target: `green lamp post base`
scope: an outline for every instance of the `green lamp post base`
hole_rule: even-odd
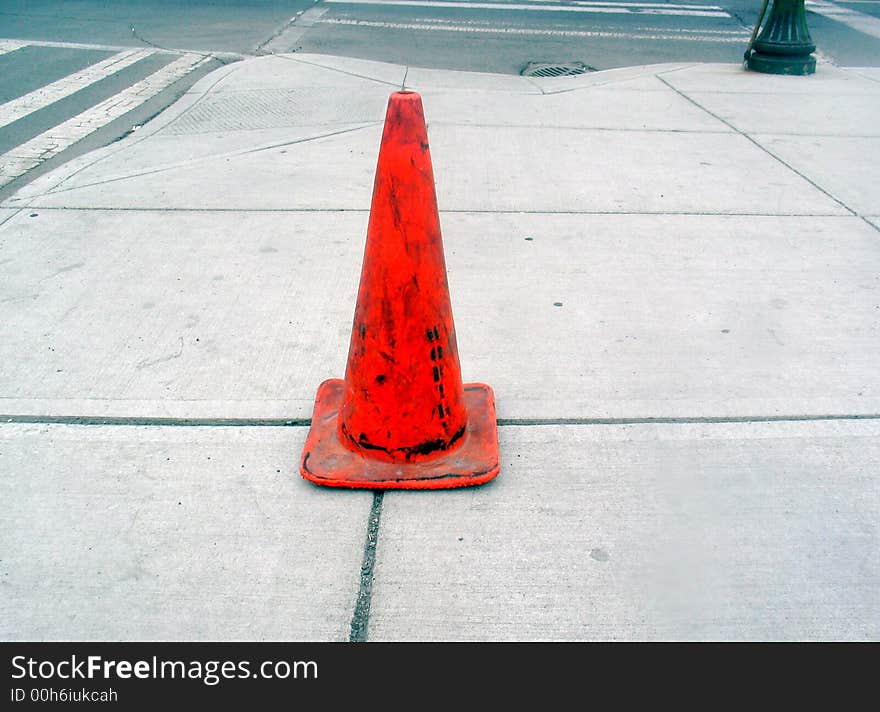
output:
[[[774,74],[805,75],[815,73],[816,61],[811,54],[816,48],[811,38],[807,24],[804,0],[772,0],[773,4],[770,15],[756,39],[746,60],[747,68],[755,71]]]
[[[805,75],[814,74],[816,67],[816,59],[810,55],[790,56],[776,55],[754,52],[747,58],[747,66],[749,70],[771,74],[794,75]]]

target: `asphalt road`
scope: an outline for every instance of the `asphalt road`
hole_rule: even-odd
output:
[[[579,62],[591,68],[600,69],[678,61],[740,62],[761,9],[761,0],[651,2],[613,2],[557,0],[493,0],[474,2],[419,0],[321,0],[271,44],[276,51],[304,51],[360,57],[421,66],[517,74],[533,62]],[[821,57],[840,66],[876,66],[880,61],[880,2],[865,0],[843,3],[809,1],[808,25]]]
[[[124,0],[0,0],[0,37],[75,43],[169,48],[250,54],[272,51],[322,52],[432,67],[518,73],[531,61],[567,62],[576,60],[597,69],[672,61],[739,61],[761,8],[761,0],[680,0],[676,2],[572,0],[498,0],[471,2],[464,0],[213,0],[144,0],[135,4]],[[880,61],[880,0],[807,1],[808,25],[822,57],[842,66],[876,66]]]
[[[0,199],[22,183],[77,154],[118,139],[170,104],[200,77],[225,62],[271,52],[307,52],[356,57],[426,67],[519,74],[535,63],[578,64],[589,70],[679,61],[740,62],[760,10],[761,0],[616,1],[582,0],[341,0],[146,0],[136,3],[120,0],[0,0]],[[880,0],[807,0],[807,20],[820,59],[842,66],[877,66],[880,62]],[[132,106],[123,113],[113,106],[114,97],[123,96]],[[69,123],[85,114],[87,131]],[[60,145],[51,134],[59,125],[64,126]],[[133,56],[128,48],[143,51]]]
[[[47,0],[0,0],[0,37],[78,43],[135,46],[145,46],[149,43],[171,48],[251,54],[282,28],[300,10],[313,5],[311,0],[155,0]]]

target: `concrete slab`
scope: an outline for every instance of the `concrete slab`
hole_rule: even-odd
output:
[[[841,201],[849,208],[859,214],[877,214],[880,209],[880,163],[874,160],[866,160],[866,157],[880,155],[880,137],[799,136],[755,135],[756,140],[794,169]]]
[[[801,413],[880,413],[880,377],[876,373],[876,345],[880,327],[879,245],[876,231],[857,218],[763,218],[676,216],[562,216],[561,215],[442,216],[463,368],[476,380],[486,378],[497,387],[500,417],[571,417],[692,416]]]
[[[463,376],[494,386],[501,418],[552,418],[728,417],[880,413],[880,376],[875,363],[880,321],[880,243],[875,229],[858,217],[838,218],[442,213],[441,219]],[[0,284],[0,320],[6,327],[0,346],[0,414],[205,418],[309,418],[318,383],[344,374],[368,212],[103,211],[30,209],[0,227],[4,259]]]
[[[357,596],[371,493],[339,492],[314,487],[299,478],[298,460],[306,432],[300,428],[163,428],[20,425],[0,425],[0,490],[6,511],[0,526],[3,552],[0,558],[0,636],[4,640],[346,640]]]
[[[540,82],[414,72],[425,99],[463,378],[493,385],[501,424],[502,474],[486,487],[455,492],[385,495],[369,637],[374,640],[785,639],[876,640],[880,621],[877,466],[880,444],[880,239],[876,170],[865,162],[878,140],[871,115],[878,84],[863,73],[823,65],[814,77],[773,77],[726,66],[663,65]],[[296,471],[305,428],[255,427],[265,419],[308,419],[319,382],[344,372],[385,102],[407,71],[402,66],[298,54],[236,62],[202,79],[180,101],[131,136],[39,177],[0,208],[0,494],[9,512],[0,525],[0,636],[4,639],[345,640],[356,600],[371,493],[326,491],[303,482]],[[124,418],[131,426],[51,426],[4,423],[10,417]],[[253,421],[251,427],[142,427],[152,418]],[[755,133],[765,151],[686,98]],[[803,110],[793,117],[772,111],[787,98]],[[827,111],[846,135],[828,136]],[[835,115],[837,100],[855,109]]]
[[[871,641],[880,637],[880,488],[876,477],[880,452],[880,423],[873,421],[832,422],[520,427],[501,427],[502,470],[498,478],[483,487],[430,493],[387,493],[383,500],[368,633],[370,641],[503,641],[632,640]]]
[[[743,214],[843,214],[842,208],[742,136],[733,134],[561,129],[548,130],[500,127],[488,131],[479,127],[440,125],[430,128],[438,195],[442,209],[533,212],[698,213]],[[768,184],[774,186],[774,202],[767,203]]]
[[[440,123],[454,123],[468,125],[538,127],[545,132],[551,132],[556,128],[595,128],[625,130],[647,130],[728,132],[732,129],[655,79],[649,93],[606,86],[588,87],[578,91],[543,95],[519,95],[511,93],[496,93],[429,90],[422,94],[430,128]]]
[[[845,209],[743,136],[732,134],[513,127],[490,127],[432,124],[429,117],[429,132],[439,204],[443,210],[467,211],[770,214],[848,214]],[[211,159],[114,183],[111,191],[98,182],[107,175],[129,170],[124,151],[93,168],[85,167],[65,182],[65,193],[29,196],[24,203],[36,207],[185,209],[328,210],[368,209],[382,129],[380,124],[279,148]],[[192,187],[209,181],[212,190],[194,191]],[[291,185],[291,191],[279,190],[278,185]]]
[[[0,348],[17,359],[2,371],[0,391],[5,398],[34,400],[27,412],[96,414],[216,417],[308,416],[319,381],[344,367],[368,215],[197,212],[61,211],[27,210],[0,228],[0,242],[5,257],[0,302],[6,334]],[[1,412],[20,412],[24,404],[5,401]],[[328,299],[337,306],[328,311]]]
[[[750,133],[778,133],[782,134],[834,136],[880,136],[880,126],[874,118],[880,114],[880,85],[877,90],[871,93],[848,96],[846,102],[841,102],[839,95],[804,93],[767,94],[760,97],[748,93],[690,92],[689,97],[706,109],[735,126],[738,130]]]
[[[823,63],[813,75],[799,76],[765,74],[744,69],[741,64],[727,64],[701,63],[682,68],[658,72],[658,76],[676,88],[686,93],[695,92],[717,92],[732,91],[738,93],[752,93],[776,95],[789,93],[794,94],[808,93],[814,96],[829,95],[847,95],[877,92],[876,83],[856,72]]]
[[[477,72],[432,69],[426,68],[410,67],[407,72],[406,79],[406,88],[422,92],[441,89],[466,90],[493,93],[500,92],[518,94],[541,94],[540,88],[523,76]]]

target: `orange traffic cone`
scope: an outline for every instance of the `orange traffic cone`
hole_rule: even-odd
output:
[[[497,476],[500,468],[494,395],[488,384],[462,384],[426,128],[420,94],[401,90],[389,98],[375,181],[366,243],[345,378],[327,380],[318,387],[311,428],[301,457],[301,475],[314,483],[331,486],[376,489],[436,489],[481,484]]]

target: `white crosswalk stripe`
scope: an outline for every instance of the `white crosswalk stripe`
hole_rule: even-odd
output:
[[[711,4],[586,0],[575,0],[563,5],[557,0],[500,0],[469,2],[458,0],[324,0],[323,4],[340,7],[339,15],[325,15],[314,20],[314,24],[397,30],[556,38],[590,38],[664,42],[669,41],[720,44],[742,44],[751,34],[739,25],[724,30],[672,27],[590,28],[574,29],[557,23],[553,26],[514,24],[484,19],[468,19],[460,14],[454,19],[443,17],[380,18],[375,16],[366,18],[356,16],[354,6],[370,8],[397,7],[421,10],[428,16],[430,9],[479,10],[499,11],[497,17],[508,17],[501,12],[556,13],[591,13],[611,15],[626,15],[630,17],[667,15],[687,17],[734,19],[720,6]]]
[[[138,50],[122,52],[89,66],[84,69],[8,102],[0,106],[0,127],[5,126],[31,113],[47,106],[111,75],[155,53],[154,50]]]
[[[14,40],[7,40],[3,39],[5,40],[0,40],[0,55],[12,52],[23,47],[27,46],[28,43],[20,41]]]
[[[674,41],[741,44],[751,35],[747,31],[695,31],[691,33],[671,29],[666,31],[648,30],[631,32],[578,30],[538,29],[518,27],[505,27],[483,26],[475,23],[459,24],[444,24],[428,22],[403,23],[371,21],[341,18],[323,18],[316,21],[322,24],[333,24],[386,29],[397,29],[488,34],[503,34],[521,36],[572,37],[583,38],[598,38],[636,40]]]
[[[628,2],[599,2],[592,0],[574,0],[573,5],[594,6],[607,6],[611,5],[624,7],[645,8],[681,9],[690,10],[721,10],[722,8],[716,5],[704,5],[684,4],[662,3]],[[534,2],[554,2],[557,0],[531,0]]]
[[[834,20],[871,37],[880,38],[880,19],[873,16],[850,9],[826,0],[808,0],[805,4],[806,9]]]
[[[698,17],[732,17],[719,6],[704,6],[662,5],[658,3],[603,3],[583,2],[567,5],[555,5],[543,3],[529,4],[510,2],[456,2],[445,0],[323,0],[329,4],[387,6],[401,6],[423,8],[448,8],[462,10],[492,10],[570,13],[633,14],[659,14]]]
[[[0,156],[0,188],[29,170],[64,150],[91,133],[139,106],[210,59],[210,55],[188,53],[120,92]]]

